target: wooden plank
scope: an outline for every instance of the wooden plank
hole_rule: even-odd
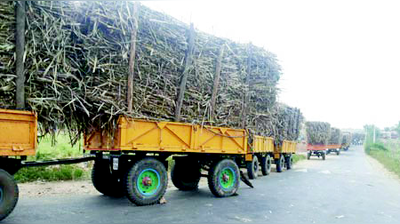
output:
[[[25,83],[24,62],[24,58],[25,36],[25,22],[26,18],[25,1],[17,1],[16,4],[16,31],[15,35],[16,43],[16,96],[16,109],[25,109]]]
[[[136,44],[137,37],[138,23],[138,3],[134,1],[133,8],[132,27],[131,40],[130,49],[129,66],[129,70],[127,88],[127,98],[128,112],[132,112],[133,106],[133,88],[134,70],[135,64]]]
[[[224,51],[224,45],[222,45],[219,52],[219,55],[216,61],[216,67],[214,79],[213,88],[211,99],[211,109],[210,107],[211,113],[211,119],[214,119],[215,110],[216,98],[219,86],[220,74],[221,72],[222,62]]]
[[[194,43],[195,33],[193,24],[191,24],[190,27],[188,42],[188,48],[185,54],[185,58],[184,61],[185,61],[181,79],[179,89],[179,94],[176,102],[175,115],[175,121],[180,121],[181,115],[181,110],[183,102],[184,94],[186,89],[186,85],[188,73],[190,67],[192,63],[192,56],[194,48]]]

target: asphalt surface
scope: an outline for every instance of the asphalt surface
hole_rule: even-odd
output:
[[[363,152],[361,147],[354,147],[338,156],[330,154],[325,161],[313,157],[308,161],[302,161],[292,170],[281,173],[273,173],[269,176],[260,178],[254,181],[255,188],[251,189],[242,183],[237,196],[226,198],[215,198],[205,186],[194,192],[181,192],[175,189],[169,190],[166,195],[168,204],[143,207],[137,207],[124,198],[120,199],[114,199],[99,195],[76,196],[72,195],[35,198],[20,198],[17,208],[3,223],[149,223],[249,223],[253,222],[272,223],[400,223],[400,181],[381,168],[377,162],[366,156]]]

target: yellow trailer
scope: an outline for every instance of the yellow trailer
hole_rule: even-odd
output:
[[[262,176],[268,175],[271,171],[272,162],[272,158],[274,150],[274,139],[270,137],[267,137],[256,135],[251,138],[252,142],[251,146],[248,151],[246,161],[246,166],[248,175],[250,179],[255,179],[258,177],[259,169],[261,169]]]
[[[297,144],[295,141],[291,141],[285,140],[280,145],[276,145],[274,152],[274,159],[276,166],[277,173],[278,172],[282,172],[284,168],[288,169],[288,170],[292,168],[293,160],[293,156],[296,152],[296,148]]]
[[[37,146],[37,117],[36,113],[28,111],[11,110],[5,109],[0,109],[0,156],[24,156],[35,155],[35,151]]]
[[[12,175],[18,171],[20,159],[30,155],[34,155],[37,145],[37,117],[36,113],[16,110],[0,109],[0,220],[6,218],[13,210],[17,204],[19,193],[17,184]]]
[[[19,197],[19,193],[18,186],[13,177],[13,176],[21,167],[50,165],[69,164],[89,161],[94,159],[92,158],[87,158],[69,159],[40,162],[28,162],[24,161],[29,156],[35,155],[37,144],[37,114],[33,112],[27,111],[3,109],[0,109],[0,220],[4,219],[12,212],[16,205]]]
[[[125,191],[129,200],[138,205],[147,205],[157,203],[165,193],[167,186],[167,157],[174,155],[174,164],[171,170],[171,178],[174,185],[181,190],[192,190],[197,189],[199,181],[202,175],[201,170],[208,171],[208,181],[211,192],[218,197],[230,196],[236,193],[239,187],[240,177],[239,167],[247,158],[252,159],[251,152],[249,158],[248,137],[246,130],[173,122],[141,120],[120,117],[118,121],[118,128],[112,133],[102,130],[95,130],[84,135],[84,149],[97,155],[92,174],[93,184],[97,190],[106,195],[117,195]]]
[[[112,138],[109,133],[102,131],[94,131],[84,136],[84,144],[86,150],[104,151],[124,151],[147,152],[191,153],[221,154],[238,155],[245,155],[247,152],[247,132],[243,129],[236,129],[221,127],[205,126],[188,124],[176,122],[152,121],[133,119],[129,119],[121,116],[118,122],[118,128]]]

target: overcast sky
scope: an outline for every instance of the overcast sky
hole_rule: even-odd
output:
[[[309,121],[326,121],[339,128],[362,128],[365,123],[372,123],[382,127],[392,126],[400,121],[400,60],[400,1],[337,0],[333,1],[311,0],[294,0],[230,1],[171,1],[143,2],[144,5],[171,15],[178,19],[188,23],[192,21],[197,29],[222,37],[245,43],[251,42],[277,54],[283,69],[283,74],[279,85],[281,89],[279,100],[291,106],[299,107]]]

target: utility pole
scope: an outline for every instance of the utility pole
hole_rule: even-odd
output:
[[[374,125],[373,136],[373,143],[375,143],[376,139],[376,128]]]

